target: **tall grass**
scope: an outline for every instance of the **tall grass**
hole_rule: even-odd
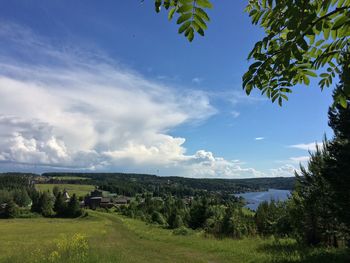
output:
[[[40,218],[26,219],[0,220],[0,262],[22,263],[31,262],[74,263],[81,262],[85,263],[96,262],[119,262],[126,263],[133,262],[165,263],[169,262],[173,263],[236,262],[309,262],[350,262],[349,251],[344,249],[306,248],[298,245],[295,240],[268,238],[270,239],[248,238],[239,240],[225,239],[220,240],[204,236],[203,232],[193,231],[186,231],[186,235],[167,230],[136,220],[123,217],[118,215],[89,211],[89,217],[74,219],[50,219]]]

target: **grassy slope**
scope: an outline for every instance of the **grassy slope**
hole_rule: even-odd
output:
[[[292,240],[286,240],[278,244],[271,239],[267,240],[257,239],[229,240],[217,240],[203,237],[201,233],[196,233],[189,236],[174,236],[171,231],[148,225],[140,221],[129,219],[113,214],[104,214],[97,212],[90,212],[90,217],[78,219],[46,219],[42,218],[28,219],[0,220],[0,262],[33,262],[38,249],[45,251],[54,251],[53,241],[63,234],[70,236],[76,233],[81,233],[87,236],[89,241],[89,262],[156,262],[188,263],[205,262],[316,262],[347,262],[342,254],[347,251],[323,250],[305,250],[298,248]]]
[[[62,190],[66,189],[70,195],[73,195],[75,193],[78,197],[80,196],[84,197],[85,196],[95,189],[95,186],[93,185],[89,185],[71,184],[36,184],[35,188],[36,187],[39,191],[45,191],[50,190],[52,193],[52,190],[54,186],[58,186],[60,190]]]

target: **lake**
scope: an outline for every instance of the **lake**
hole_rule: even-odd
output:
[[[264,201],[276,200],[283,201],[287,200],[291,192],[292,191],[286,190],[269,189],[268,191],[258,192],[250,192],[239,194],[235,194],[235,196],[240,196],[244,198],[248,204],[244,207],[247,207],[253,210],[256,210],[260,203]]]

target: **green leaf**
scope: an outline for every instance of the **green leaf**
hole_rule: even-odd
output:
[[[161,0],[156,0],[155,3],[155,10],[157,13],[160,12],[161,8],[162,2]]]
[[[176,10],[176,8],[174,8],[170,10],[168,14],[168,20],[171,20],[172,19],[174,14]]]
[[[337,20],[336,19],[333,25],[332,30],[336,30],[343,26],[346,23],[350,20],[346,15],[342,15],[344,16],[340,16]]]
[[[207,0],[197,0],[196,3],[198,6],[205,8],[213,8],[213,6],[211,2]]]
[[[203,20],[202,18],[195,14],[194,17],[194,19],[197,23],[202,29],[207,29],[207,25],[206,24]]]
[[[180,34],[184,32],[184,31],[188,29],[191,24],[191,21],[186,21],[186,22],[182,24],[178,31],[179,34],[180,32]]]
[[[198,7],[196,7],[195,10],[195,14],[196,14],[202,18],[203,20],[210,21],[210,19],[206,12],[202,9]]]
[[[178,24],[180,24],[187,20],[188,20],[192,17],[192,13],[186,13],[182,15],[178,18],[177,23]]]
[[[192,5],[185,4],[183,5],[179,8],[178,8],[177,12],[182,14],[190,11],[194,8],[193,7]]]
[[[347,108],[347,101],[345,96],[339,96],[338,99],[340,104],[343,108]]]

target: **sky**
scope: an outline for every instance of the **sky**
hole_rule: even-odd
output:
[[[211,21],[205,37],[197,37],[191,44],[182,36],[177,34],[177,24],[168,21],[166,12],[155,14],[152,0],[106,1],[86,0],[38,0],[26,1],[18,0],[0,1],[0,172],[17,171],[38,173],[52,171],[91,172],[125,172],[148,173],[163,176],[180,176],[200,178],[240,178],[293,176],[300,163],[306,164],[310,151],[315,150],[315,143],[320,143],[325,134],[329,137],[333,135],[327,124],[327,112],[331,101],[331,88],[322,91],[317,87],[317,78],[307,87],[297,85],[283,107],[273,104],[258,92],[254,92],[248,97],[242,89],[242,76],[249,66],[247,57],[255,42],[264,36],[263,30],[251,24],[248,15],[243,11],[247,1],[214,1],[214,9],[209,11]]]

